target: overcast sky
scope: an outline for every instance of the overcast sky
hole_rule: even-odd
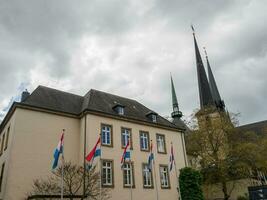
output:
[[[206,47],[209,55],[210,62],[219,90],[228,110],[235,113],[241,113],[240,124],[250,123],[267,119],[267,1],[263,0],[155,0],[43,0],[0,0],[0,121],[11,102],[18,99],[22,90],[26,88],[31,92],[39,85],[43,85],[83,95],[91,88],[100,90],[135,99],[164,116],[171,116],[170,71],[173,76],[180,108],[186,117],[190,114],[199,107],[199,102],[195,60],[192,35],[190,27],[192,22],[195,27],[199,48]]]

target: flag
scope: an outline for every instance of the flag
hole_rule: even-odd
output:
[[[150,153],[148,159],[148,168],[151,173],[152,170],[152,161],[154,161],[153,147],[152,140],[151,142],[150,149]]]
[[[130,160],[130,156],[129,143],[129,139],[127,143],[127,144],[124,149],[121,159],[121,167],[123,167],[123,165],[126,160]]]
[[[174,161],[174,155],[173,150],[173,146],[171,143],[171,151],[170,160],[169,159],[170,163],[169,169],[170,167],[169,171],[171,171],[173,167]]]
[[[101,156],[100,141],[100,136],[98,140],[97,141],[97,142],[94,147],[86,157],[85,159],[89,162],[90,162],[92,163],[95,157]]]
[[[63,154],[63,145],[64,135],[64,131],[61,136],[60,141],[59,141],[57,146],[54,152],[54,159],[52,169],[55,169],[57,167],[60,154]]]

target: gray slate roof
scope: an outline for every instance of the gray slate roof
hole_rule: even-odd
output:
[[[49,110],[54,111],[66,113],[68,114],[79,115],[86,110],[93,111],[114,116],[118,116],[123,118],[137,120],[154,124],[146,115],[150,112],[154,112],[140,103],[134,100],[115,95],[100,91],[92,89],[86,94],[83,96],[81,96],[50,88],[42,86],[38,86],[32,93],[29,97],[24,100],[21,104]],[[185,129],[181,126],[177,126],[166,119],[158,115],[156,124],[172,128],[176,128]],[[125,106],[125,114],[122,116],[118,115],[113,108],[113,107],[118,104]]]
[[[267,120],[263,121],[262,121],[249,124],[243,125],[238,127],[239,130],[248,132],[249,131],[255,132],[256,134],[260,135],[267,134]]]

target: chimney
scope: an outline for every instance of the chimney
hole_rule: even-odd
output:
[[[26,88],[25,91],[22,92],[21,97],[21,102],[24,102],[30,95],[30,94],[27,90]]]

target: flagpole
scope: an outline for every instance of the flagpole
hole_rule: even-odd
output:
[[[153,155],[153,160],[152,158],[153,162],[152,161],[153,168],[153,170],[152,177],[154,173],[155,182],[156,194],[156,200],[159,200],[158,190],[157,181],[156,173],[155,166],[155,157],[153,151],[153,145],[152,140],[150,140],[151,144],[150,149],[150,157],[152,153]],[[152,170],[151,167],[150,169]]]
[[[149,157],[151,157],[148,159],[152,161],[149,161],[153,163],[149,164],[150,165],[149,169],[150,167],[151,173],[152,171],[151,165],[153,165],[153,169],[152,178],[154,173],[155,181],[156,194],[157,200],[159,200],[158,186],[156,173],[155,164],[155,159],[153,151],[153,143],[151,139],[150,142],[150,153]],[[152,155],[154,156],[151,156]]]
[[[174,159],[175,170],[177,183],[177,188],[178,196],[178,200],[181,200],[181,197],[179,183],[179,179],[177,171],[176,163]]]
[[[133,198],[132,190],[133,182],[132,169],[132,162],[130,158],[130,171],[131,183],[130,197],[132,197],[130,199],[132,200]]]
[[[83,159],[84,163],[82,164],[84,164],[83,177],[83,200],[85,197],[86,189],[86,185],[85,181],[86,181],[85,177],[86,169],[86,159],[85,161],[86,155],[86,133],[87,129],[86,131],[87,125],[87,115],[85,114],[84,130],[84,154]]]
[[[63,200],[64,196],[63,198],[64,186],[64,138],[62,141],[62,154],[61,163],[62,161],[61,165],[62,163],[61,170],[61,200]],[[65,134],[65,129],[63,129],[63,138]]]
[[[99,164],[99,168],[100,182],[100,200],[102,199],[102,174],[101,163],[102,149],[102,145],[101,140],[102,142],[101,134],[100,132],[100,155]]]
[[[153,168],[155,180],[156,196],[156,199],[159,200],[158,189],[157,183],[157,179],[155,167],[155,162],[153,158]]]
[[[132,190],[133,182],[132,167],[132,158],[131,160],[132,152],[132,145],[131,147],[132,144],[129,136],[129,142],[128,140],[130,147],[129,145],[130,149],[130,177],[131,181],[130,186],[131,184],[130,195],[130,199],[132,200],[133,198]]]
[[[170,156],[173,156],[173,159],[172,157],[174,164],[176,177],[177,185],[178,199],[179,200],[181,199],[180,192],[179,183],[179,179],[178,175],[177,170],[176,162],[174,158],[173,147],[173,143],[171,141],[171,152],[172,150],[171,154],[173,154]]]

